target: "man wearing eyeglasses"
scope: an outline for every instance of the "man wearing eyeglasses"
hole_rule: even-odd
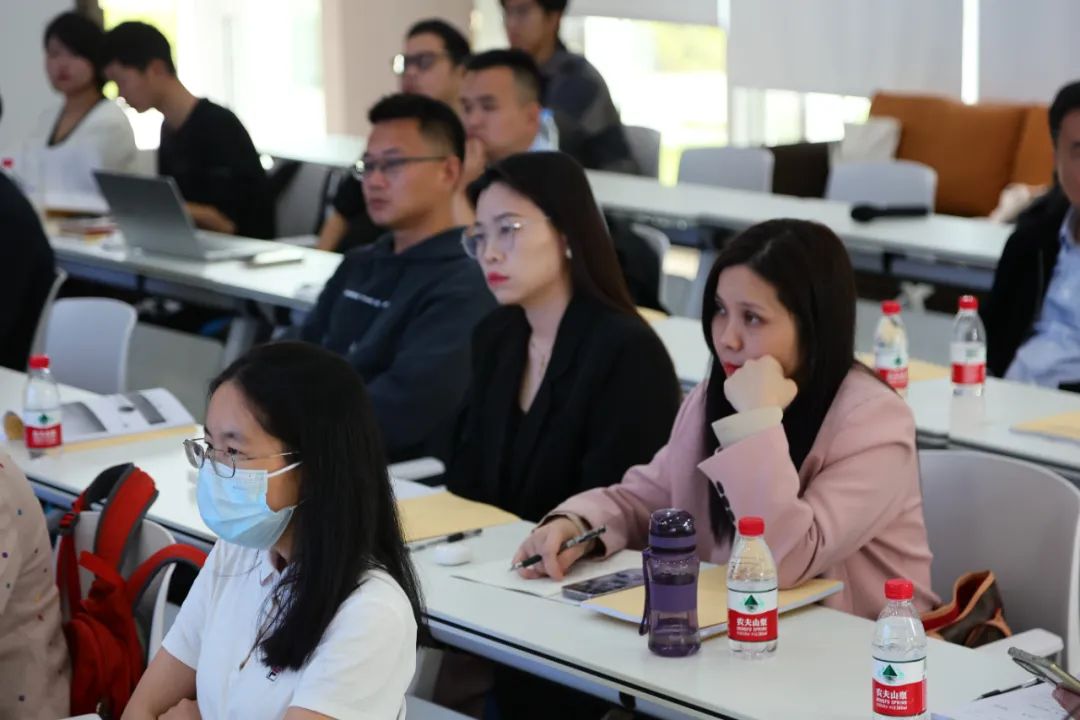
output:
[[[511,46],[532,55],[544,79],[543,106],[553,111],[559,135],[559,149],[573,156],[586,168],[632,173],[640,172],[632,156],[622,123],[605,81],[596,68],[585,57],[570,52],[558,37],[561,21],[569,0],[500,0],[503,10],[504,26]]]
[[[453,204],[461,178],[466,132],[456,114],[445,103],[420,95],[399,94],[382,99],[369,113],[372,130],[358,171],[370,219],[389,231],[373,244],[347,253],[301,330],[301,337],[344,355],[365,379],[391,462],[424,456],[445,457],[449,446],[450,428],[467,385],[470,365],[469,339],[476,323],[496,306],[477,265],[467,257],[461,245],[462,228],[454,222]]]
[[[393,57],[392,68],[399,79],[399,86],[402,92],[424,95],[445,103],[460,114],[460,89],[470,51],[469,42],[461,32],[443,20],[428,19],[419,21],[410,28],[405,39],[404,52]],[[320,231],[319,249],[342,252],[374,241],[385,230],[373,223],[366,210],[359,181],[350,175],[340,182],[334,197],[332,210]]]

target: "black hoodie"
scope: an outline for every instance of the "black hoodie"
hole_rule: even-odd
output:
[[[422,456],[447,457],[451,428],[468,383],[470,370],[470,338],[476,323],[497,306],[477,263],[465,254],[460,242],[462,228],[454,228],[429,238],[399,254],[394,253],[392,235],[385,235],[372,245],[348,252],[327,284],[301,330],[301,338],[342,354],[358,371],[366,383],[392,462]]]

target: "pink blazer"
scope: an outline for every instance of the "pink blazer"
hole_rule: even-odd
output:
[[[930,583],[931,556],[923,516],[913,416],[905,401],[866,372],[853,369],[842,383],[802,468],[794,468],[783,427],[771,427],[707,456],[704,382],[684,400],[669,440],[648,465],[632,467],[618,485],[590,490],[570,498],[553,512],[578,514],[594,526],[607,525],[603,541],[606,555],[628,547],[639,549],[646,545],[650,512],[673,506],[690,511],[697,521],[698,547],[701,559],[720,564],[727,562],[731,549],[729,540],[716,538],[711,531],[708,507],[709,482],[716,484],[726,495],[736,518],[753,514],[765,518],[765,538],[777,562],[781,588],[790,588],[817,576],[843,581],[844,591],[825,600],[824,605],[873,619],[884,605],[884,581],[900,576],[914,581],[918,610],[925,611],[938,604]]]

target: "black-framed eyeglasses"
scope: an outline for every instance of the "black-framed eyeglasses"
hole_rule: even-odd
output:
[[[448,155],[439,155],[437,156],[395,157],[379,160],[360,160],[355,163],[352,170],[354,176],[362,182],[371,177],[374,172],[381,172],[386,178],[394,178],[403,167],[409,164],[421,162],[431,162],[445,160]]]
[[[242,462],[298,455],[298,451],[291,451],[256,457],[239,456],[226,454],[222,456],[223,451],[212,447],[203,437],[193,439],[184,439],[183,444],[187,458],[191,466],[198,470],[209,459],[216,475],[221,478],[228,479],[235,476],[237,459]]]
[[[430,70],[440,58],[449,57],[449,53],[445,52],[428,51],[424,51],[413,54],[397,54],[392,61],[392,66],[393,72],[397,75],[403,75],[409,68],[414,68],[422,72]]]
[[[532,224],[542,222],[550,222],[548,217],[528,219],[516,219],[506,218],[500,221],[496,226],[493,233],[489,232],[484,226],[477,224],[465,230],[462,237],[462,245],[469,258],[478,259],[486,252],[489,242],[503,254],[509,254],[513,252],[516,246],[516,239],[521,230]]]

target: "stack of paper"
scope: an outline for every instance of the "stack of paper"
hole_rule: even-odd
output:
[[[453,533],[511,523],[520,520],[516,516],[493,506],[468,500],[444,491],[422,496],[398,500],[397,505],[401,518],[405,542],[411,542],[449,535]]]
[[[1067,714],[1052,696],[1053,686],[1045,683],[1040,684],[1015,690],[976,701],[964,707],[944,715],[933,714],[934,720],[1062,720]]]
[[[727,605],[726,566],[704,566],[699,575],[698,590],[698,619],[702,639],[727,632]],[[645,592],[642,586],[598,598],[582,603],[582,607],[628,622],[640,623],[644,606]],[[797,588],[779,591],[779,610],[781,614],[819,601],[843,589],[843,583],[835,580],[813,579]]]

